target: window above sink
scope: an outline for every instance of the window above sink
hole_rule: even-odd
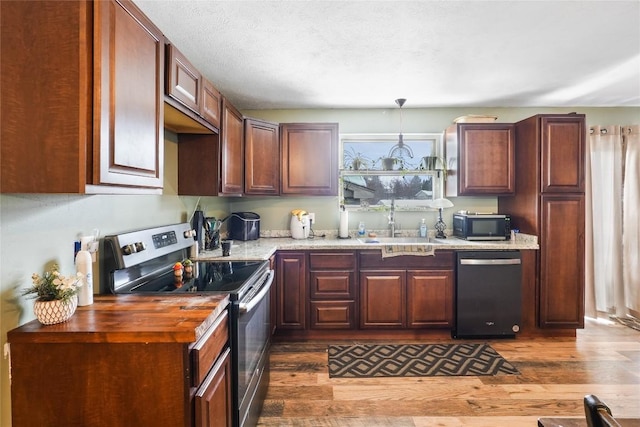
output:
[[[346,209],[362,211],[388,209],[393,201],[397,210],[424,210],[429,208],[429,202],[441,196],[445,172],[444,164],[443,133],[422,133],[415,134],[341,134],[340,149],[340,200]]]

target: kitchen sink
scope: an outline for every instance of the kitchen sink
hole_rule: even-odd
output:
[[[358,241],[362,243],[371,244],[413,244],[411,245],[420,244],[442,244],[455,243],[448,239],[441,239],[418,237],[374,237],[376,238],[371,237],[367,238],[359,238]]]

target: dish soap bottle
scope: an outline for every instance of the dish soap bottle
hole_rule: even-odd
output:
[[[361,221],[359,222],[358,231],[358,237],[365,237],[366,232],[365,227],[365,225],[363,221]]]
[[[419,231],[420,237],[424,237],[423,238],[427,237],[427,227],[425,221],[425,219],[423,218],[419,227]]]

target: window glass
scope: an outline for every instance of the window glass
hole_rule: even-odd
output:
[[[442,133],[437,134],[406,134],[401,136],[397,134],[342,134],[341,139],[341,202],[349,209],[369,210],[378,208],[382,209],[391,205],[392,199],[398,209],[417,210],[428,208],[428,202],[440,196],[444,173],[442,150]]]

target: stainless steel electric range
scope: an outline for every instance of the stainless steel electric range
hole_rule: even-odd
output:
[[[194,261],[191,270],[178,275],[174,274],[174,266],[188,259],[189,250],[194,244],[194,232],[188,223],[177,224],[109,235],[104,238],[101,252],[101,294],[173,294],[177,295],[227,293],[230,297],[230,343],[232,355],[234,426],[256,425],[269,382],[269,350],[271,333],[270,316],[270,294],[274,274],[267,261]]]

